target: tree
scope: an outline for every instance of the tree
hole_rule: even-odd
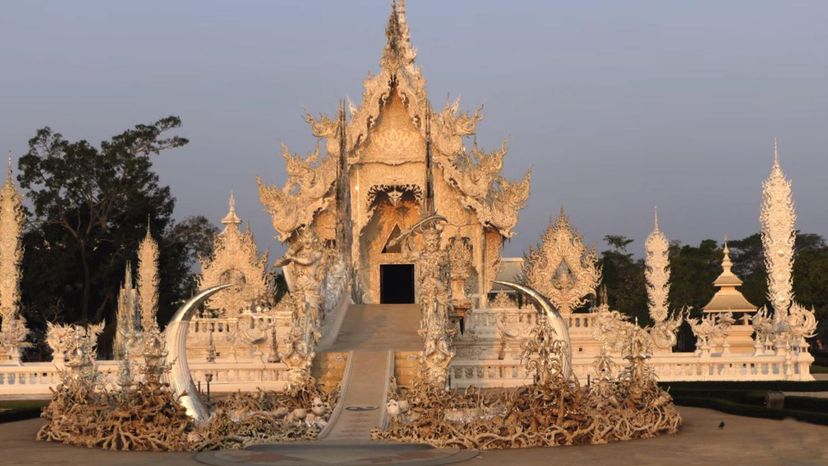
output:
[[[700,242],[699,246],[682,245],[678,242],[671,243],[670,250],[671,283],[670,296],[670,302],[673,309],[689,308],[697,314],[712,298],[715,292],[714,281],[721,272],[722,251],[715,240],[707,239]]]
[[[94,146],[84,140],[70,141],[48,127],[39,130],[29,142],[29,150],[19,161],[18,181],[30,203],[28,227],[23,239],[25,245],[23,291],[28,317],[43,326],[45,320],[61,320],[69,322],[99,321],[106,317],[111,323],[126,261],[134,258],[138,242],[144,236],[148,223],[161,248],[161,291],[160,314],[169,315],[172,307],[187,293],[192,282],[194,256],[202,252],[216,230],[204,217],[191,218],[177,224],[171,219],[175,201],[168,186],[161,186],[157,175],[152,169],[152,156],[185,145],[188,141],[183,137],[166,135],[181,125],[180,118],[170,116],[149,124],[140,124]]]
[[[602,252],[599,262],[602,268],[603,276],[603,285],[606,286],[610,307],[616,309],[637,320],[642,325],[647,325],[650,320],[648,309],[643,260],[634,260],[632,254],[627,251],[627,246],[631,244],[633,240],[621,235],[605,235],[604,240],[613,248]]]

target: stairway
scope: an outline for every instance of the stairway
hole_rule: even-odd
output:
[[[420,318],[418,305],[393,305],[383,304],[378,305],[351,305],[348,309],[338,335],[328,351],[350,353],[342,382],[341,397],[331,417],[329,426],[319,435],[324,442],[351,443],[369,441],[371,430],[385,423],[385,405],[389,379],[394,373],[394,356],[396,351],[418,351],[422,344],[417,332]]]

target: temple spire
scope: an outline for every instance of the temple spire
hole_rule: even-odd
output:
[[[654,227],[653,231],[656,232],[660,232],[660,227],[659,223],[658,210],[656,205],[654,208]]]
[[[645,241],[645,277],[648,300],[648,308],[650,316],[655,322],[662,322],[667,319],[669,312],[670,270],[669,263],[669,242],[667,237],[660,229],[657,207],[654,211],[654,226],[652,231]]]
[[[140,305],[141,321],[143,330],[148,331],[153,328],[157,329],[157,325],[156,315],[158,306],[159,292],[158,288],[159,284],[158,264],[159,256],[159,250],[158,245],[152,237],[149,221],[148,222],[146,236],[140,243],[138,251],[138,294]]]
[[[778,151],[778,140],[775,136],[774,139],[774,156],[773,167],[776,168],[780,167]]]
[[[393,73],[403,67],[413,64],[416,53],[410,42],[410,34],[405,13],[405,5],[404,0],[398,2],[393,0],[391,11],[386,28],[386,36],[387,40],[380,63],[382,67]]]
[[[794,245],[796,234],[795,224],[796,216],[791,181],[786,179],[779,162],[778,141],[774,139],[774,162],[768,178],[763,182],[763,200],[760,216],[761,232],[766,268],[768,275],[768,298],[774,309],[776,321],[784,320],[793,301],[792,274],[794,259]]]
[[[241,221],[237,215],[235,209],[236,203],[233,191],[231,191],[228,201],[228,212],[225,217],[220,222],[225,225],[234,225],[238,226],[241,222]]]
[[[12,153],[10,149],[8,152],[7,177],[7,182],[11,183],[12,181],[13,170],[12,167]]]

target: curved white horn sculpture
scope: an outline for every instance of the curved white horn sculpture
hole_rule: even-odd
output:
[[[533,302],[537,310],[544,313],[547,317],[559,339],[564,342],[564,356],[562,362],[562,368],[564,377],[568,380],[571,374],[572,358],[570,339],[568,331],[568,326],[558,311],[545,297],[536,290],[532,288],[512,282],[496,280],[493,282],[521,292],[527,295]]]
[[[191,376],[187,360],[186,341],[189,328],[189,321],[200,305],[215,293],[232,286],[230,283],[209,288],[198,293],[180,307],[165,329],[166,339],[166,348],[169,360],[174,361],[170,374],[170,383],[174,392],[179,398],[180,403],[184,406],[188,415],[198,422],[206,420],[210,416],[207,408],[203,405]]]

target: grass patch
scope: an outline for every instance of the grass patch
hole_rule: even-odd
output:
[[[0,401],[0,423],[16,421],[35,418],[39,417],[42,409],[49,402],[46,400],[14,400],[12,401]]]
[[[814,374],[823,374],[828,373],[828,366],[813,364],[811,367],[811,373]]]
[[[828,425],[828,399],[789,395],[784,398],[784,408],[774,409],[764,406],[768,391],[806,392],[828,391],[828,381],[815,381],[813,382],[680,382],[662,383],[661,385],[669,390],[676,404],[683,406],[703,407],[737,415],[775,419],[792,418],[806,422]]]

